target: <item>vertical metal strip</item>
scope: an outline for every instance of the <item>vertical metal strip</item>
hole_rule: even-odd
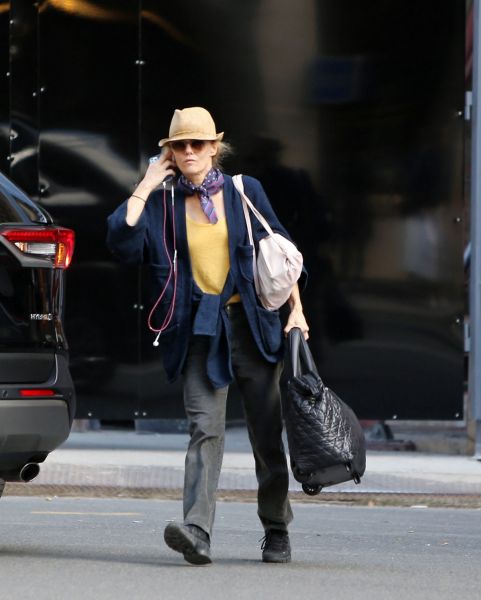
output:
[[[481,130],[480,126],[481,112],[481,62],[480,58],[481,42],[481,25],[480,0],[474,0],[473,39],[473,100],[472,123],[472,153],[471,176],[471,255],[470,278],[470,308],[471,342],[469,378],[469,392],[471,403],[472,417],[475,424],[475,456],[481,461],[481,270]]]

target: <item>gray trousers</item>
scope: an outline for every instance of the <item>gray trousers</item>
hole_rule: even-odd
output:
[[[232,329],[231,357],[235,378],[243,400],[248,432],[255,460],[258,489],[258,515],[265,529],[271,528],[285,530],[292,519],[292,513],[288,497],[288,467],[281,435],[282,426],[279,381],[282,365],[267,362],[260,354],[251,333],[243,308],[240,304],[227,307]],[[184,403],[191,438],[186,456],[183,506],[185,524],[196,525],[211,535],[215,512],[216,492],[222,463],[224,447],[226,404],[228,388],[214,389],[208,379],[206,372],[206,362],[209,340],[202,336],[193,336],[184,368]]]

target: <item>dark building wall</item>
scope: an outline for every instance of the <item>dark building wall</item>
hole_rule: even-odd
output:
[[[311,278],[303,299],[311,328],[311,345],[325,379],[364,418],[461,418],[463,401],[462,332],[459,318],[463,313],[462,228],[456,218],[463,214],[463,122],[459,115],[464,103],[464,8],[462,2],[383,0],[333,2],[329,0],[285,0],[141,2],[29,3],[14,0],[0,15],[0,168],[42,202],[58,221],[77,230],[76,256],[68,274],[67,324],[73,372],[78,392],[79,415],[117,418],[182,416],[180,386],[167,386],[145,322],[148,308],[144,270],[117,265],[105,247],[105,217],[129,194],[168,128],[174,107],[206,105],[236,151],[226,168],[228,173],[245,172],[260,177],[280,217],[302,249]],[[241,414],[238,400],[232,399],[230,416]]]

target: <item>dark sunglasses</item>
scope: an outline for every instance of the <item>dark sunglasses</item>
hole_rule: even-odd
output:
[[[176,151],[184,151],[188,144],[195,151],[199,151],[203,149],[205,145],[206,141],[204,140],[177,140],[179,141],[174,141],[170,143],[171,148]]]

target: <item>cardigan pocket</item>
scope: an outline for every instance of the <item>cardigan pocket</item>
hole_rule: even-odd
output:
[[[160,334],[159,339],[159,343],[162,350],[169,349],[169,354],[172,350],[170,344],[172,344],[173,340],[178,333],[179,329],[179,324],[173,324]]]
[[[174,284],[173,271],[168,286],[167,283],[170,270],[170,265],[163,265],[152,263],[150,266],[150,275],[152,280],[153,288],[152,303],[155,303],[164,290],[165,291],[159,304],[166,304],[171,302],[173,295]],[[165,289],[165,285],[167,285],[167,289]]]
[[[253,249],[251,245],[247,245],[243,246],[238,246],[237,249],[238,261],[239,269],[242,275],[245,279],[251,283],[254,281],[253,268]]]
[[[279,316],[279,311],[269,311],[257,305],[256,308],[261,336],[264,346],[267,352],[274,354],[280,349],[282,342],[282,337],[281,324]]]
[[[176,368],[179,358],[180,349],[179,348],[179,334],[180,328],[178,324],[174,324],[173,326],[169,326],[159,337],[159,348],[161,352],[164,367],[168,373],[172,372]]]
[[[169,281],[170,265],[150,264],[150,274],[152,285],[149,312],[156,306],[151,318],[151,325],[157,329],[162,327],[166,319],[170,313],[170,308],[173,300],[174,288],[174,276],[173,271]],[[178,272],[177,287],[177,291],[173,317],[167,330],[161,334],[161,338],[166,334],[168,334],[170,329],[178,322],[178,304],[182,295],[179,293],[181,286],[180,272]],[[159,299],[162,294],[162,298]]]

